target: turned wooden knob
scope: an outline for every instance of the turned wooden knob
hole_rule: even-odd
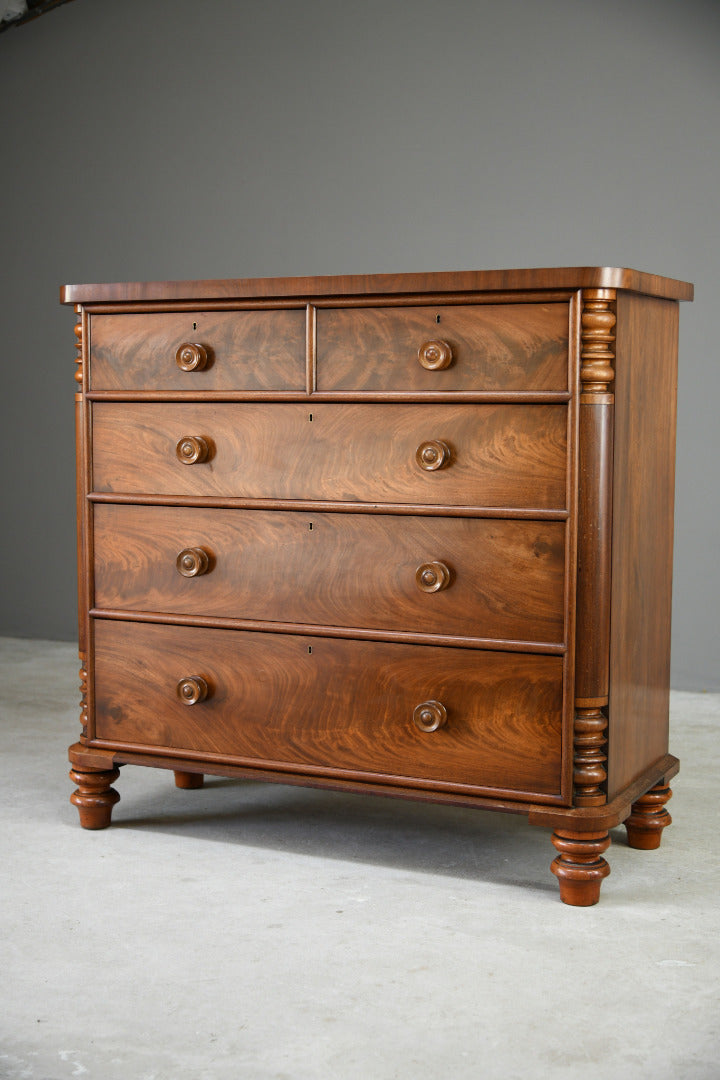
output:
[[[416,451],[416,462],[423,470],[430,471],[434,471],[442,468],[449,463],[451,455],[449,447],[443,442],[439,440],[430,440],[419,445]]]
[[[183,549],[178,555],[176,561],[176,566],[177,570],[182,576],[190,578],[203,575],[208,571],[209,565],[209,558],[207,552],[200,547]]]
[[[201,676],[195,676],[185,677],[179,681],[176,688],[178,697],[182,703],[190,706],[201,702],[207,698],[209,691],[208,685],[205,679]]]
[[[433,593],[441,591],[449,586],[450,580],[450,570],[445,564],[439,561],[432,561],[434,562],[424,563],[417,568],[415,578],[417,586],[421,591],[428,593]]]
[[[437,730],[445,724],[447,720],[447,711],[441,702],[434,700],[429,700],[417,706],[413,712],[413,721],[419,730],[425,732],[432,732]]]
[[[204,369],[208,361],[208,354],[206,348],[202,345],[198,343],[183,343],[178,348],[175,356],[177,365],[181,370],[190,372]]]
[[[428,370],[441,370],[450,366],[453,358],[451,346],[447,342],[440,340],[431,340],[421,345],[418,351],[418,358],[421,365]]]
[[[206,460],[209,454],[209,449],[207,441],[202,436],[184,436],[177,442],[176,449],[176,453],[178,458],[182,463],[187,464],[202,463]]]

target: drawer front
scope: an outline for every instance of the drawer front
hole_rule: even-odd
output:
[[[567,304],[536,304],[455,306],[442,307],[322,309],[317,312],[317,387],[319,391],[413,392],[422,391],[562,391],[567,389],[569,320]]]
[[[90,385],[92,390],[163,391],[255,391],[306,390],[305,352],[305,310],[258,310],[252,311],[189,312],[94,315],[90,316]],[[183,345],[201,346],[201,352],[192,348],[178,355]]]
[[[157,625],[99,620],[95,625],[96,737],[114,744],[128,743],[210,753],[226,759],[301,771],[397,777],[410,784],[414,781],[555,795],[560,791],[561,757],[562,663],[559,657]],[[178,698],[178,682],[199,676],[206,681],[208,697],[188,706]],[[439,702],[446,711],[445,724],[435,731],[420,730],[416,723],[431,720],[437,709],[417,709],[427,702]]]
[[[95,508],[95,605],[100,608],[154,611],[281,622],[561,643],[563,638],[564,523],[536,521],[159,507],[99,504]]]
[[[258,403],[194,404],[129,404],[93,402],[93,480],[96,491],[173,495],[449,505],[495,506],[561,509],[566,506],[566,405],[538,405],[262,404]],[[178,453],[193,457],[197,449],[200,459],[191,464],[179,460]]]

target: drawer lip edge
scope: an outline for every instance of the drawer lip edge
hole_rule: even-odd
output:
[[[223,402],[286,402],[349,403],[355,401],[365,403],[398,403],[515,404],[561,404],[569,402],[573,396],[572,391],[562,390],[539,391],[535,390],[502,391],[498,390],[438,390],[416,391],[390,390],[347,390],[325,391],[286,388],[273,390],[144,390],[120,389],[108,390],[96,389],[86,391],[85,398],[89,401],[182,403]]]
[[[307,778],[329,779],[361,786],[375,784],[390,788],[441,793],[515,800],[524,803],[539,803],[552,806],[567,806],[560,793],[544,793],[520,791],[516,789],[463,784],[439,780],[429,780],[417,777],[368,772],[361,770],[287,762],[279,762],[217,754],[174,747],[167,747],[138,743],[126,743],[95,738],[87,746],[118,754],[145,754],[195,762],[199,764],[206,762],[220,766],[225,762],[228,766],[274,774],[279,778],[292,775]]]
[[[109,609],[92,607],[88,613],[92,619],[214,629],[224,629],[241,632],[277,633],[298,636],[333,638],[348,640],[372,640],[392,643],[475,649],[482,651],[514,652],[561,656],[568,652],[566,643],[528,641],[524,640],[484,638],[385,630],[374,628],[342,627],[318,624],[287,623],[214,616],[191,615],[129,609]]]
[[[571,514],[567,509],[545,508],[475,506],[466,504],[432,504],[360,502],[318,500],[255,498],[228,496],[194,496],[147,493],[129,493],[99,490],[92,490],[86,495],[89,502],[164,506],[251,509],[310,512],[367,513],[431,516],[452,516],[562,521],[567,521]]]

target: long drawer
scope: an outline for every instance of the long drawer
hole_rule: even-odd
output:
[[[562,661],[560,657],[313,637],[95,620],[95,676],[96,738],[118,747],[129,745],[208,753],[230,762],[339,776],[399,778],[404,783],[451,789],[457,786],[547,795],[559,795],[561,779]]]
[[[95,511],[95,604],[101,608],[151,611],[321,625],[561,643],[563,639],[564,523],[538,521],[192,508],[99,504]]]
[[[97,491],[153,494],[450,505],[561,509],[566,507],[566,475],[567,413],[565,404],[485,404],[479,405],[188,403],[177,404],[93,402],[93,484]]]
[[[305,310],[214,311],[100,314],[90,317],[90,386],[92,390],[122,390],[135,391],[164,390],[197,392],[226,390],[255,391],[305,390],[306,384],[306,349]]]
[[[568,384],[568,305],[561,303],[547,304],[455,305],[446,306],[331,308],[317,311],[317,389],[321,391],[408,392],[429,391],[446,392],[480,390],[501,392],[514,391],[564,391]]]

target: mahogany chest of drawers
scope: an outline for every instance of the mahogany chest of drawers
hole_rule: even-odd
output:
[[[614,267],[353,277],[66,286],[60,297],[77,312],[77,428],[82,735],[70,749],[75,804],[86,829],[109,825],[120,764],[170,768],[180,787],[199,787],[206,773],[416,798],[513,812],[553,829],[554,871],[565,903],[588,906],[598,900],[611,828],[625,821],[631,847],[655,848],[670,817],[664,806],[679,762],[668,754],[668,701],[678,301],[693,298],[691,285]]]

